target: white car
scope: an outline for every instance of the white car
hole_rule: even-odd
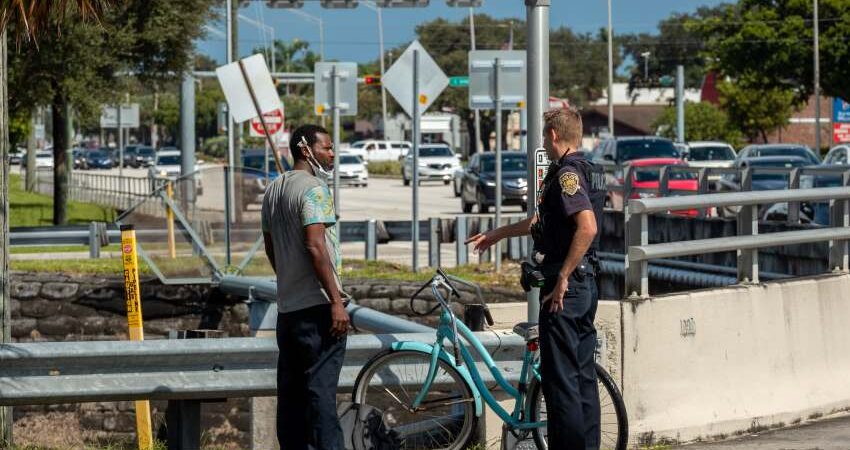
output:
[[[730,144],[718,141],[697,141],[688,143],[687,149],[684,154],[684,158],[690,167],[703,168],[730,168],[734,166],[736,156],[736,152]],[[712,174],[708,177],[710,182],[715,182],[721,178],[721,174]]]
[[[367,187],[369,174],[366,165],[359,155],[344,152],[339,155],[339,167],[335,168],[339,173],[340,185],[358,186]]]
[[[36,151],[36,169],[39,170],[43,169],[45,170],[49,170],[54,168],[54,160],[52,151],[42,150],[44,151]]]
[[[422,144],[419,148],[418,168],[419,178],[420,182],[432,180],[442,181],[447,185],[451,183],[454,176],[455,171],[461,168],[459,155],[455,154],[447,144]],[[413,157],[412,152],[405,157],[402,171],[404,186],[409,185],[413,177]]]
[[[171,150],[161,150],[156,153],[154,164],[148,168],[151,178],[161,178],[176,179],[181,176],[181,150],[169,149]],[[196,195],[203,195],[203,190],[201,180],[202,176],[194,176],[196,187]],[[195,164],[194,171],[199,169],[198,164]]]
[[[365,161],[396,161],[401,159],[407,155],[412,146],[411,142],[403,141],[371,140],[365,140],[363,141],[357,141],[351,144],[345,151],[358,155]]]

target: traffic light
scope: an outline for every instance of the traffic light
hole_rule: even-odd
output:
[[[364,78],[364,84],[369,85],[380,86],[381,84],[381,77],[377,75],[365,75]]]

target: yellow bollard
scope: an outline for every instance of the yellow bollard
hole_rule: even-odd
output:
[[[174,229],[174,214],[172,209],[168,206],[166,207],[167,217],[167,232],[169,251],[170,259],[176,259],[176,247]],[[169,199],[173,199],[173,184],[170,180],[166,185],[166,193]]]
[[[130,340],[135,341],[144,341],[143,323],[140,294],[138,259],[136,249],[136,239],[134,225],[120,225],[121,237],[122,259],[124,271],[125,293],[129,334]],[[137,400],[135,405],[138,445],[140,450],[151,450],[153,446],[150,407],[149,400]]]

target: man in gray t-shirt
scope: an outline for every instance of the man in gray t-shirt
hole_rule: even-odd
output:
[[[296,130],[291,137],[290,149],[295,159],[293,170],[285,173],[267,187],[262,206],[262,228],[267,256],[277,276],[278,298],[277,343],[279,347],[277,433],[281,450],[295,449],[344,450],[343,438],[336,412],[336,392],[344,355],[349,318],[342,300],[339,273],[341,258],[335,227],[337,220],[332,196],[326,183],[320,178],[333,168],[334,150],[327,130],[315,125],[304,125]]]

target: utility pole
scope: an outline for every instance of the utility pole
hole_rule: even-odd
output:
[[[815,106],[815,152],[820,156],[821,148],[821,130],[820,119],[821,115],[820,106],[820,83],[819,50],[819,10],[818,0],[814,0],[813,24],[814,28],[814,84]]]
[[[608,127],[610,136],[614,136],[614,122],[613,99],[613,40],[612,17],[612,0],[608,0],[608,79]]]
[[[9,267],[9,236],[8,163],[9,148],[8,129],[8,114],[5,108],[0,116],[0,163],[0,206],[0,343],[10,343],[11,313]],[[4,29],[0,35],[0,101],[4,105],[8,104],[7,81],[7,34]],[[0,407],[0,446],[7,448],[12,446],[12,428],[13,416],[11,407]]]
[[[685,143],[685,121],[684,88],[684,68],[681,64],[677,66],[676,89],[676,100],[677,122],[677,142],[681,143]]]
[[[480,111],[477,109],[473,109],[474,117],[475,139],[475,143],[474,148],[478,151],[480,150],[481,140],[480,117]],[[475,28],[474,21],[474,8],[470,6],[469,10],[470,32],[470,36],[471,50],[476,50]]]

